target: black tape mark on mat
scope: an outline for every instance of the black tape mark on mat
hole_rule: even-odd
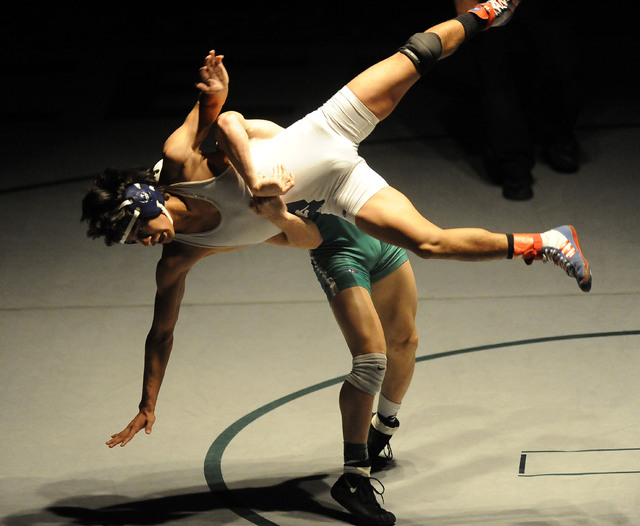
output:
[[[531,478],[533,477],[566,476],[604,475],[640,474],[640,469],[631,469],[603,470],[605,469],[593,470],[555,471],[525,474],[526,468],[527,455],[532,456],[538,454],[559,454],[570,455],[600,453],[639,452],[640,448],[603,448],[601,449],[558,450],[534,450],[521,452],[519,470],[519,476]]]

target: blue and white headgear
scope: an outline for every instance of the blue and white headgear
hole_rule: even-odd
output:
[[[152,186],[142,183],[135,183],[127,188],[124,193],[124,199],[118,209],[126,208],[133,213],[132,217],[120,240],[120,244],[124,244],[138,218],[145,219],[151,219],[156,217],[163,213],[168,217],[173,225],[173,220],[164,205],[165,201],[163,194]]]

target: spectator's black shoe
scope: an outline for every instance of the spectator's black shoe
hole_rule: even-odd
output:
[[[533,190],[531,186],[527,184],[515,186],[509,185],[504,185],[502,189],[502,194],[505,199],[516,201],[523,201],[532,199],[534,195]]]
[[[579,147],[575,141],[570,142],[550,144],[543,147],[541,152],[542,158],[554,171],[562,173],[574,173],[578,171],[580,163]]]

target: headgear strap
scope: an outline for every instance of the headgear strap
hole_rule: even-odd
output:
[[[147,219],[151,219],[156,217],[163,213],[168,217],[173,225],[173,220],[164,205],[165,202],[163,194],[153,187],[143,183],[135,183],[127,188],[124,193],[124,200],[120,205],[117,210],[125,208],[133,213],[132,217],[120,240],[120,244],[124,244],[138,218]]]

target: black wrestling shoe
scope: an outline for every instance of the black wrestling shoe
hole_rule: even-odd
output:
[[[376,479],[354,474],[342,474],[331,489],[331,496],[342,506],[355,516],[359,525],[384,526],[390,526],[395,524],[396,518],[394,514],[382,508],[376,499],[376,494],[381,495],[384,493],[384,486]],[[379,491],[371,485],[371,480],[376,480],[382,487],[382,491]]]
[[[399,420],[395,418],[391,425],[386,425],[379,417],[376,412],[373,416],[370,427],[367,444],[369,457],[373,462],[380,454],[384,450],[385,459],[392,460],[393,458],[393,453],[389,443],[392,436],[399,427],[400,425]]]

